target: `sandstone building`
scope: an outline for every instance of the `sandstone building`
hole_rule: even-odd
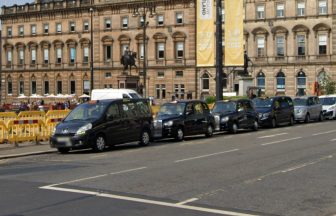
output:
[[[90,92],[91,31],[93,35],[94,88],[130,88],[141,90],[144,86],[143,61],[144,57],[143,34],[143,21],[141,17],[145,5],[148,24],[146,28],[147,77],[146,86],[147,96],[153,96],[159,102],[169,101],[174,94],[180,99],[204,97],[215,93],[215,67],[203,68],[196,67],[196,0],[159,0],[145,1],[129,0],[37,0],[33,3],[3,7],[0,18],[2,22],[2,39],[1,96],[2,100],[11,101],[23,94],[29,96],[35,94],[46,95],[59,93],[79,95]],[[284,94],[292,96],[298,93],[309,94],[313,83],[321,80],[325,75],[335,79],[335,58],[336,46],[333,14],[336,3],[330,0],[244,0],[245,13],[244,26],[245,48],[254,65],[249,68],[252,84],[263,88],[267,95]],[[238,91],[240,78],[235,72],[235,68],[225,67],[223,79],[224,92]],[[131,50],[137,52],[136,67],[125,72],[119,60],[127,47]],[[225,27],[225,18],[222,25]]]

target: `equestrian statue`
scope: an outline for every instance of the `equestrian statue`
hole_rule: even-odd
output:
[[[132,51],[129,51],[128,48],[126,48],[123,55],[120,60],[122,65],[124,66],[124,73],[127,69],[128,71],[128,65],[130,68],[130,72],[133,65],[136,69],[138,67],[135,64],[136,57],[137,53]]]

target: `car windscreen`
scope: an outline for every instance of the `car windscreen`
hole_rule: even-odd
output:
[[[138,99],[142,97],[138,94],[136,93],[135,93],[130,93],[128,94],[132,97],[130,98]]]
[[[75,121],[79,121],[96,120],[100,118],[103,114],[108,104],[106,103],[96,103],[92,104],[90,103],[86,103],[79,106],[78,106],[72,111],[69,114],[64,120],[64,122]]]
[[[296,98],[292,101],[294,102],[294,106],[307,106],[307,99],[301,98]]]
[[[214,106],[212,110],[212,112],[216,113],[227,112],[235,112],[236,110],[236,103],[232,102],[217,102]]]
[[[253,102],[256,108],[257,107],[271,107],[273,102],[273,98],[264,98],[266,99],[260,98],[255,98],[254,100],[253,98]]]
[[[336,102],[336,97],[330,97],[326,98],[320,98],[320,102],[322,105],[326,105],[326,106],[330,105],[334,105]]]
[[[161,106],[159,111],[158,113],[159,117],[161,115],[183,115],[185,108],[186,104],[184,103],[166,103]]]

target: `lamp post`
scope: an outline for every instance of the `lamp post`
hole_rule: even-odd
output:
[[[222,85],[223,77],[223,63],[222,39],[222,5],[221,0],[216,0],[216,49],[216,100],[223,100],[223,83]]]
[[[90,52],[90,73],[91,77],[90,86],[90,90],[92,91],[94,87],[94,80],[93,76],[94,72],[93,63],[93,8],[91,8],[89,9],[90,13],[90,19],[91,17],[90,24],[90,43],[91,47]]]
[[[147,98],[147,61],[146,42],[146,38],[147,38],[146,34],[146,30],[149,23],[148,24],[147,17],[147,12],[150,12],[149,17],[150,18],[152,18],[155,14],[156,16],[155,7],[156,6],[152,5],[146,4],[146,0],[144,0],[143,3],[143,10],[141,15],[140,16],[139,9],[140,8],[135,8],[132,16],[135,17],[139,16],[142,18],[143,26],[142,24],[143,30],[143,80],[143,97]]]

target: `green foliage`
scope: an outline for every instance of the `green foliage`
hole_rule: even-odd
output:
[[[336,91],[336,81],[333,81],[330,76],[325,76],[322,81],[321,84],[322,93],[325,94],[334,94]]]

